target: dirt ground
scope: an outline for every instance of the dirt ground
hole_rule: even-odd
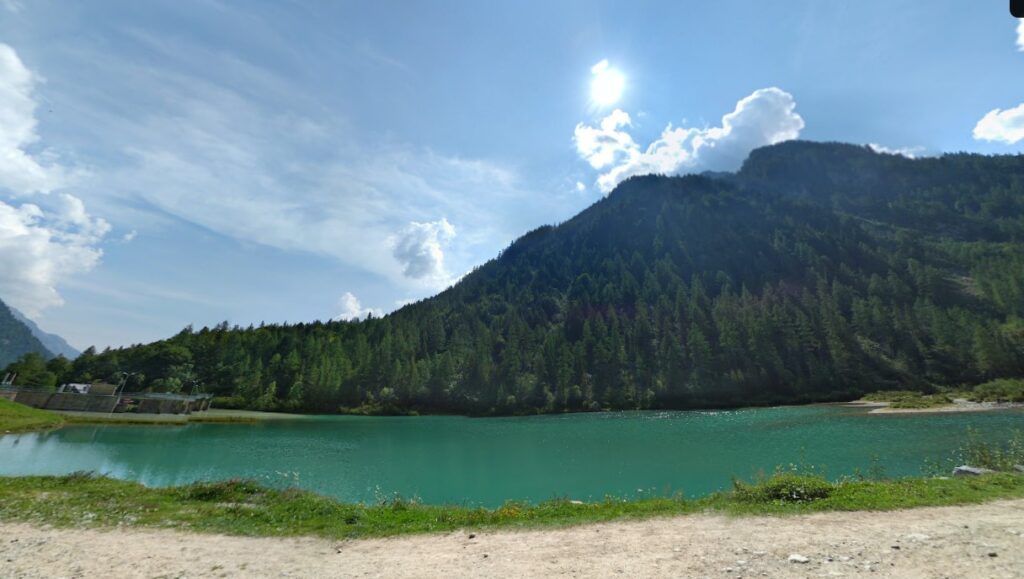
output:
[[[1024,577],[1024,499],[963,507],[926,508],[884,513],[828,513],[786,518],[700,515],[635,522],[609,523],[539,531],[458,533],[342,542],[311,538],[289,539],[228,537],[159,530],[120,529],[111,531],[42,528],[28,525],[0,523],[0,578],[120,577],[448,577],[826,577],[995,578]]]

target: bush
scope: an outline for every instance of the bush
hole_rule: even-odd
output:
[[[808,502],[828,498],[835,489],[835,485],[821,477],[789,473],[777,473],[768,479],[752,485],[738,480],[734,481],[734,489],[736,498],[744,502],[761,503],[777,502],[782,503],[791,503]]]
[[[211,408],[236,410],[241,409],[246,409],[248,405],[244,397],[235,395],[237,396],[215,396],[211,401]]]
[[[263,488],[253,481],[233,479],[225,481],[213,482],[198,482],[179,488],[179,495],[182,499],[209,502],[245,502],[253,496],[264,492]]]
[[[1024,379],[998,379],[976,386],[973,391],[971,399],[978,402],[1024,402]]]

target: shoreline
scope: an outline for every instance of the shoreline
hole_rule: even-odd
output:
[[[308,419],[311,415],[241,410],[211,409],[203,412],[185,415],[177,414],[100,413],[77,411],[49,411],[64,418],[64,426],[85,425],[102,425],[177,426],[192,424],[216,423],[227,424],[248,424],[271,421]]]
[[[835,404],[852,408],[867,409],[866,414],[915,414],[973,412],[982,412],[1017,409],[1024,409],[1024,403],[998,402],[975,402],[964,399],[954,399],[953,403],[945,405],[923,408],[893,408],[891,402],[859,400]]]

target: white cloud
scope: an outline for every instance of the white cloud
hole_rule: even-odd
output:
[[[579,181],[577,181],[575,185],[576,191],[581,193],[586,191],[587,188],[585,184]]]
[[[595,169],[609,168],[597,180],[598,187],[606,193],[630,176],[648,174],[675,174],[708,170],[729,171],[737,169],[752,149],[797,138],[804,126],[804,121],[795,111],[796,102],[789,93],[773,87],[758,90],[738,102],[733,112],[722,117],[721,126],[700,129],[667,126],[660,137],[643,150],[623,128],[631,126],[629,115],[618,109],[602,120],[598,128],[577,124],[574,138],[578,153]]]
[[[0,297],[32,317],[44,310],[64,303],[56,287],[72,276],[89,271],[98,264],[103,252],[96,246],[110,230],[110,224],[103,219],[91,216],[80,199],[68,193],[62,192],[37,203],[14,204],[0,199]],[[33,95],[36,78],[10,46],[0,43],[0,193],[10,197],[20,197],[40,193],[49,193],[66,185],[69,171],[53,161],[45,162],[39,158],[54,159],[50,153],[34,154],[29,149],[39,141],[35,111],[37,105]]]
[[[629,114],[620,109],[616,109],[602,120],[598,127],[592,127],[579,123],[575,129],[574,140],[579,154],[595,169],[600,169],[615,164],[634,161],[639,155],[638,146],[629,134],[621,129],[631,126],[632,122]]]
[[[1020,19],[1018,23],[1017,30],[1017,44],[1018,50],[1024,52],[1024,19]]]
[[[1024,103],[1013,108],[1004,110],[994,109],[985,115],[976,125],[973,131],[973,136],[975,140],[995,141],[1007,144],[1014,144],[1024,139]]]
[[[32,95],[37,79],[23,63],[14,49],[8,45],[0,43],[0,190],[6,190],[16,195],[27,195],[39,192],[48,193],[65,183],[65,172],[60,166],[40,160],[40,156],[45,158],[49,154],[33,155],[27,149],[38,141],[37,122],[34,114],[37,105]]]
[[[338,308],[341,312],[333,319],[347,321],[360,320],[372,314],[376,317],[380,317],[384,314],[380,309],[372,308],[363,308],[359,299],[350,292],[346,292],[338,299]]]
[[[414,280],[420,280],[434,287],[443,287],[451,283],[452,279],[445,266],[444,246],[456,237],[456,230],[445,218],[432,222],[411,222],[393,241],[393,256],[402,266],[403,275]]]
[[[109,227],[103,220],[93,218],[84,212],[72,215],[59,212],[46,212],[37,205],[27,203],[16,206],[0,201],[0,272],[0,297],[31,317],[50,307],[62,305],[63,301],[56,287],[71,276],[89,271],[98,264],[103,252],[95,246]],[[74,205],[77,200],[68,194],[67,204]]]
[[[891,148],[875,143],[870,143],[868,146],[874,151],[878,153],[903,156],[912,159],[924,156],[925,148],[920,146],[897,148]]]
[[[137,237],[138,231],[133,229],[122,236],[122,242],[128,243],[134,240]]]

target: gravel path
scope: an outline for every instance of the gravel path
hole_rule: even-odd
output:
[[[0,523],[0,578],[103,577],[448,577],[828,577],[995,578],[1024,577],[1024,499],[963,507],[926,508],[884,513],[828,513],[786,518],[700,515],[635,522],[610,523],[540,531],[463,533],[341,542],[309,538],[294,539],[250,538],[194,534],[165,530],[120,529],[115,531],[50,529],[30,525]]]

